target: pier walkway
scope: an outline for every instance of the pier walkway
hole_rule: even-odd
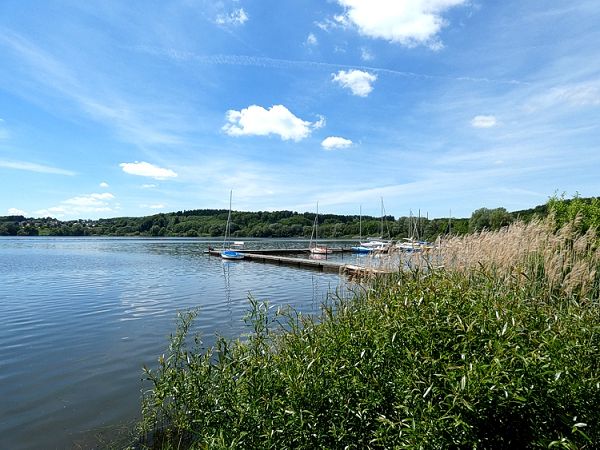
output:
[[[308,253],[309,249],[290,249],[286,250],[280,249],[271,249],[267,250],[235,250],[244,254],[244,260],[281,265],[293,266],[321,271],[336,272],[341,274],[356,275],[384,274],[389,272],[384,270],[364,267],[335,261],[330,261],[326,259],[313,259],[285,256],[281,255],[288,254],[297,254]],[[221,256],[221,250],[212,250],[208,253],[213,256]],[[350,249],[334,249],[334,252],[346,251],[350,252]]]

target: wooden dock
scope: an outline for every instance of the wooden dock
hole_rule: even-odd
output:
[[[237,251],[244,254],[244,260],[281,265],[293,266],[303,268],[321,271],[334,272],[354,276],[360,276],[389,273],[390,272],[384,270],[364,267],[323,259],[313,259],[285,256],[280,255],[285,254],[296,253],[294,254],[308,253],[309,249],[295,250],[291,251],[277,250],[273,251],[269,250],[248,251],[248,250]],[[221,250],[212,250],[208,253],[213,256],[221,256]]]
[[[236,251],[246,254],[271,255],[293,255],[308,254],[310,250],[307,248],[272,248],[270,249],[236,249]],[[334,253],[350,253],[352,252],[351,248],[345,247],[328,247]]]

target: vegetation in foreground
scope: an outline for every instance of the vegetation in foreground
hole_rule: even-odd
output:
[[[314,319],[289,312],[272,313],[265,304],[254,301],[248,318],[252,332],[242,340],[222,340],[206,353],[185,345],[192,315],[183,316],[167,355],[160,358],[158,368],[146,371],[152,387],[143,398],[143,447],[161,448],[594,448],[600,440],[600,253],[594,231],[578,234],[576,222],[555,232],[553,221],[528,225],[516,224],[499,232],[484,232],[446,246],[444,268],[418,269],[375,280],[353,299],[337,298],[324,307],[322,317]]]

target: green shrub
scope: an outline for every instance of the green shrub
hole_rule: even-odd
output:
[[[143,430],[147,446],[157,448],[417,448],[593,448],[600,438],[600,319],[598,299],[581,299],[553,296],[549,290],[527,288],[522,285],[499,282],[484,271],[467,274],[442,270],[425,275],[402,273],[375,281],[369,289],[352,299],[337,299],[325,307],[318,321],[289,312],[271,312],[265,304],[252,300],[248,320],[252,332],[241,340],[229,341],[222,339],[209,352],[201,352],[198,338],[193,349],[186,348],[186,337],[193,315],[183,315],[167,356],[160,358],[158,369],[146,371],[153,388],[145,394]]]

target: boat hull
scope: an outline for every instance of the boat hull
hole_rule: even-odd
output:
[[[358,246],[354,246],[356,247],[351,247],[352,252],[357,253],[364,254],[368,254],[373,252],[374,250],[374,248],[370,247]]]
[[[242,253],[232,250],[225,250],[221,252],[221,256],[223,259],[232,260],[240,260],[244,258],[244,256]]]
[[[328,254],[332,254],[333,252],[333,250],[329,248],[325,247],[314,247],[310,249],[311,254],[322,254],[320,255]]]

